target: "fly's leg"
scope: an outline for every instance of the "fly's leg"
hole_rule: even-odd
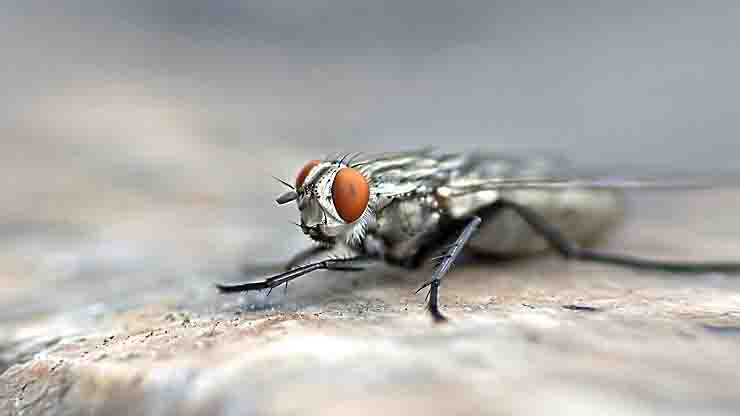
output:
[[[624,266],[642,269],[648,269],[671,272],[686,273],[734,272],[740,272],[740,263],[700,262],[674,262],[660,261],[624,255],[607,253],[582,247],[570,240],[558,229],[539,214],[528,207],[506,200],[499,200],[490,207],[495,212],[502,208],[511,209],[524,219],[533,230],[540,235],[561,255],[567,259],[572,259]]]
[[[482,221],[480,217],[476,216],[469,220],[458,237],[446,253],[433,259],[439,261],[438,265],[433,272],[432,279],[417,290],[417,293],[423,289],[429,287],[427,307],[431,315],[436,322],[442,322],[446,320],[440,311],[438,305],[439,289],[442,277],[446,274],[459,256],[465,245],[470,239],[480,225]]]
[[[370,259],[365,256],[356,256],[356,257],[333,259],[327,259],[297,267],[283,273],[260,280],[252,282],[229,284],[216,284],[217,289],[222,293],[246,292],[250,291],[267,289],[271,290],[283,284],[286,284],[292,280],[317,270],[356,271],[362,271],[365,267],[362,263]]]

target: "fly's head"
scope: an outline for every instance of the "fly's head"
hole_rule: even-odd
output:
[[[300,211],[302,231],[313,240],[323,244],[333,244],[342,239],[351,246],[360,246],[364,238],[368,223],[374,219],[373,210],[374,201],[369,181],[360,171],[338,161],[325,161],[311,160],[301,169],[297,176],[294,190],[279,197],[276,201],[281,204],[295,200]]]

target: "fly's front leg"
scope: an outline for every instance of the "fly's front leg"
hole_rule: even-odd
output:
[[[355,256],[355,257],[331,259],[327,259],[300,266],[280,274],[251,282],[227,284],[216,284],[217,289],[222,293],[246,292],[267,289],[271,290],[281,285],[286,284],[294,279],[318,270],[353,271],[361,271],[365,269],[366,263],[370,259],[366,256]]]
[[[276,287],[284,284],[287,288],[288,283],[292,280],[317,270],[358,271],[364,270],[368,263],[373,260],[373,256],[352,249],[343,245],[338,244],[333,246],[322,246],[310,248],[299,253],[292,258],[286,267],[286,271],[276,275],[253,281],[236,283],[224,283],[216,284],[217,289],[222,293],[245,292],[267,289],[271,291]]]

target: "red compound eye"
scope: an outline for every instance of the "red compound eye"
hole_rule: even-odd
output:
[[[299,172],[297,176],[295,184],[297,189],[301,188],[307,176],[312,169],[321,162],[318,160],[312,160],[307,162]]]
[[[369,199],[369,186],[363,175],[355,169],[351,168],[345,168],[340,170],[336,175],[332,187],[332,196],[334,205],[338,213],[344,221],[350,223],[355,221],[361,217],[367,207]]]

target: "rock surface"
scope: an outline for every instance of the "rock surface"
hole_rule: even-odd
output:
[[[306,244],[301,235],[283,224],[296,213],[270,206],[274,189],[260,189],[246,180],[241,188],[208,188],[242,162],[217,149],[201,149],[224,162],[207,175],[175,177],[165,189],[146,185],[109,187],[110,176],[75,175],[74,165],[67,180],[78,190],[86,185],[103,191],[99,200],[47,194],[48,204],[33,203],[33,192],[18,195],[5,209],[10,210],[3,241],[0,341],[0,404],[3,414],[195,415],[200,414],[584,414],[737,414],[740,400],[740,279],[717,274],[686,276],[635,271],[591,264],[569,263],[552,256],[501,262],[470,258],[460,264],[443,284],[442,305],[451,322],[434,326],[423,311],[423,295],[413,294],[429,270],[410,273],[383,267],[356,274],[326,273],[304,278],[271,294],[218,296],[211,284],[277,270],[281,261]],[[671,258],[728,259],[740,250],[738,212],[740,199],[736,193],[712,191],[673,197],[640,197],[628,221],[604,247]],[[712,216],[696,216],[699,208]],[[278,163],[298,165],[297,159]]]

